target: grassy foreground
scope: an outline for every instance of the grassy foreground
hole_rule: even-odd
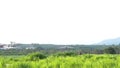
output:
[[[120,55],[79,55],[77,56],[65,56],[67,57],[61,56],[50,56],[44,59],[40,59],[33,61],[25,59],[27,58],[23,56],[24,57],[13,58],[15,57],[0,57],[0,68],[120,68]]]

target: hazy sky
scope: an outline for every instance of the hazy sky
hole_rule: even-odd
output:
[[[105,39],[120,37],[120,0],[0,0],[0,43],[9,43],[10,41],[14,41],[20,43],[43,43],[52,44],[50,43],[57,44],[89,44],[98,42]]]

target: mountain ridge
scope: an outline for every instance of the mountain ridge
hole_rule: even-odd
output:
[[[96,44],[103,45],[119,45],[120,43],[120,37],[112,39],[107,39],[102,41]]]

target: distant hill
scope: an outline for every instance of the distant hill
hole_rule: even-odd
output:
[[[120,44],[120,36],[119,38],[111,39],[104,40],[96,44],[103,45],[105,44],[106,45],[114,45],[112,44],[116,45]]]

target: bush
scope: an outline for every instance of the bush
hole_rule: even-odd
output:
[[[62,53],[58,53],[53,56],[76,56],[77,54],[73,52],[60,52]]]
[[[38,52],[34,53],[28,54],[27,58],[28,56],[28,60],[35,61],[40,59],[44,59],[48,56],[46,56]]]
[[[116,54],[115,48],[111,47],[107,47],[109,48],[104,49],[104,52],[108,54]]]

